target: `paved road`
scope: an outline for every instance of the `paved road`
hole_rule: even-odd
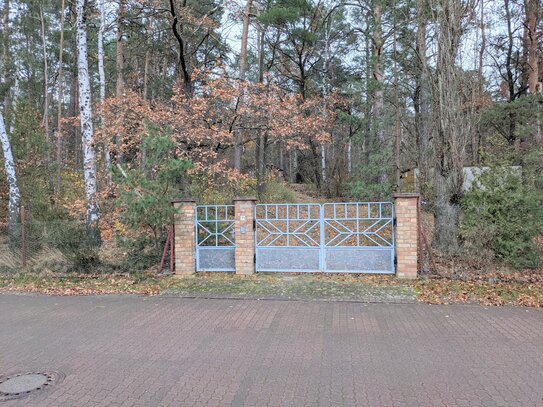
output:
[[[0,402],[0,406],[268,406],[543,406],[543,311],[534,309],[510,308],[485,308],[474,306],[432,306],[417,304],[376,304],[126,297],[55,297],[20,295],[0,295],[0,373],[45,369],[57,370],[65,374],[65,380],[47,390],[16,401]]]

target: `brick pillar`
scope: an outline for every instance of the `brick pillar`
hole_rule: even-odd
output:
[[[396,274],[398,278],[409,279],[416,279],[418,271],[419,230],[419,203],[420,195],[411,193],[394,194],[396,223],[395,232],[395,238],[397,265]]]
[[[235,251],[235,258],[236,274],[247,275],[255,274],[255,262],[254,264],[255,249],[254,213],[255,213],[256,198],[250,197],[239,197],[234,199],[235,211],[235,240],[236,244]]]
[[[174,243],[175,271],[175,275],[186,275],[195,273],[195,252],[196,248],[195,237],[195,223],[196,199],[190,198],[176,200],[172,202],[176,211],[174,218]]]

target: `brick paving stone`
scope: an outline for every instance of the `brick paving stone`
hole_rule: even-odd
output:
[[[477,306],[434,306],[419,304],[370,304],[339,302],[225,300],[122,296],[64,297],[0,294],[0,374],[39,369],[59,370],[67,376],[62,383],[43,392],[33,394],[23,399],[0,402],[0,406],[244,406],[310,406],[543,406],[543,310],[522,308],[485,308]]]

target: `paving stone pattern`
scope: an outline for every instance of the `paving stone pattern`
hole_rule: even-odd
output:
[[[543,406],[543,311],[535,309],[511,308],[484,308],[476,306],[432,306],[420,304],[368,304],[340,302],[225,300],[115,296],[87,297],[55,297],[3,294],[0,298],[0,374],[42,369],[61,371],[66,375],[63,382],[41,393],[32,394],[25,399],[2,402],[0,406],[271,406]]]

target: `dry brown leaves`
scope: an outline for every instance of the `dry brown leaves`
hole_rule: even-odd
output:
[[[136,279],[130,276],[120,275],[112,275],[108,276],[100,275],[79,276],[62,277],[30,275],[24,276],[0,277],[0,291],[38,293],[48,295],[71,296],[82,295],[127,294],[150,295],[157,295],[171,284],[172,279],[161,279],[153,277],[141,278]]]

